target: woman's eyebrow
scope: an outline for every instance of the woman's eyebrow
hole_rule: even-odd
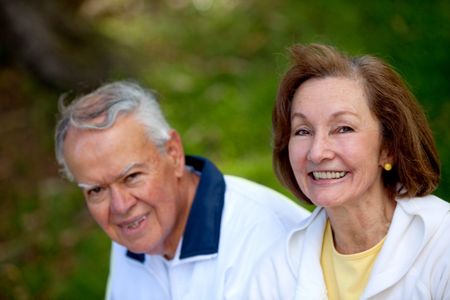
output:
[[[347,110],[340,110],[342,111],[338,111],[332,114],[333,119],[334,118],[337,118],[344,115],[350,115],[356,117],[358,117],[358,114],[354,112]]]
[[[296,118],[307,119],[305,115],[299,112],[294,112],[291,116],[291,121]]]
[[[330,116],[333,118],[337,118],[344,115],[350,115],[356,117],[358,117],[358,114],[354,112],[347,110],[342,110],[335,112]],[[308,119],[303,113],[299,112],[293,112],[291,116],[291,121],[295,118]]]

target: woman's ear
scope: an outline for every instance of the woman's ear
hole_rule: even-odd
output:
[[[386,164],[394,165],[394,158],[390,151],[385,147],[381,150],[379,165],[384,169]]]

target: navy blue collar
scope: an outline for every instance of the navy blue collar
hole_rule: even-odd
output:
[[[224,203],[225,189],[225,181],[223,175],[211,161],[197,156],[186,156],[186,165],[190,166],[195,170],[201,173],[199,184],[192,204],[185,230],[179,259],[183,259],[199,255],[205,255],[217,253],[219,245],[221,220]],[[134,253],[128,250],[126,256],[142,263],[145,261],[145,254]]]

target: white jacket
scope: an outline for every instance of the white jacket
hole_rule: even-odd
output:
[[[384,244],[376,260],[367,285],[360,299],[406,299],[410,300],[439,299],[450,299],[450,204],[435,196],[430,195],[425,197],[398,200],[393,219]],[[257,269],[249,287],[249,299],[280,299],[284,300],[293,299],[327,299],[327,292],[321,268],[320,261],[323,234],[327,218],[325,209],[317,208],[310,217],[300,223],[298,227],[290,233],[285,241],[269,251],[268,256]]]

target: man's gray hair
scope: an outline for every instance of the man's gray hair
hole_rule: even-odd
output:
[[[57,161],[61,168],[61,172],[70,180],[74,179],[66,163],[64,156],[64,140],[68,131],[71,127],[79,129],[100,130],[106,129],[112,127],[115,123],[119,115],[132,115],[147,128],[149,137],[155,145],[160,151],[164,151],[164,145],[170,138],[170,131],[171,129],[164,116],[153,92],[144,89],[135,83],[124,81],[120,81],[103,85],[103,86],[88,94],[75,99],[66,107],[64,97],[60,98],[59,103],[59,111],[61,116],[56,126],[55,135],[55,151]]]

